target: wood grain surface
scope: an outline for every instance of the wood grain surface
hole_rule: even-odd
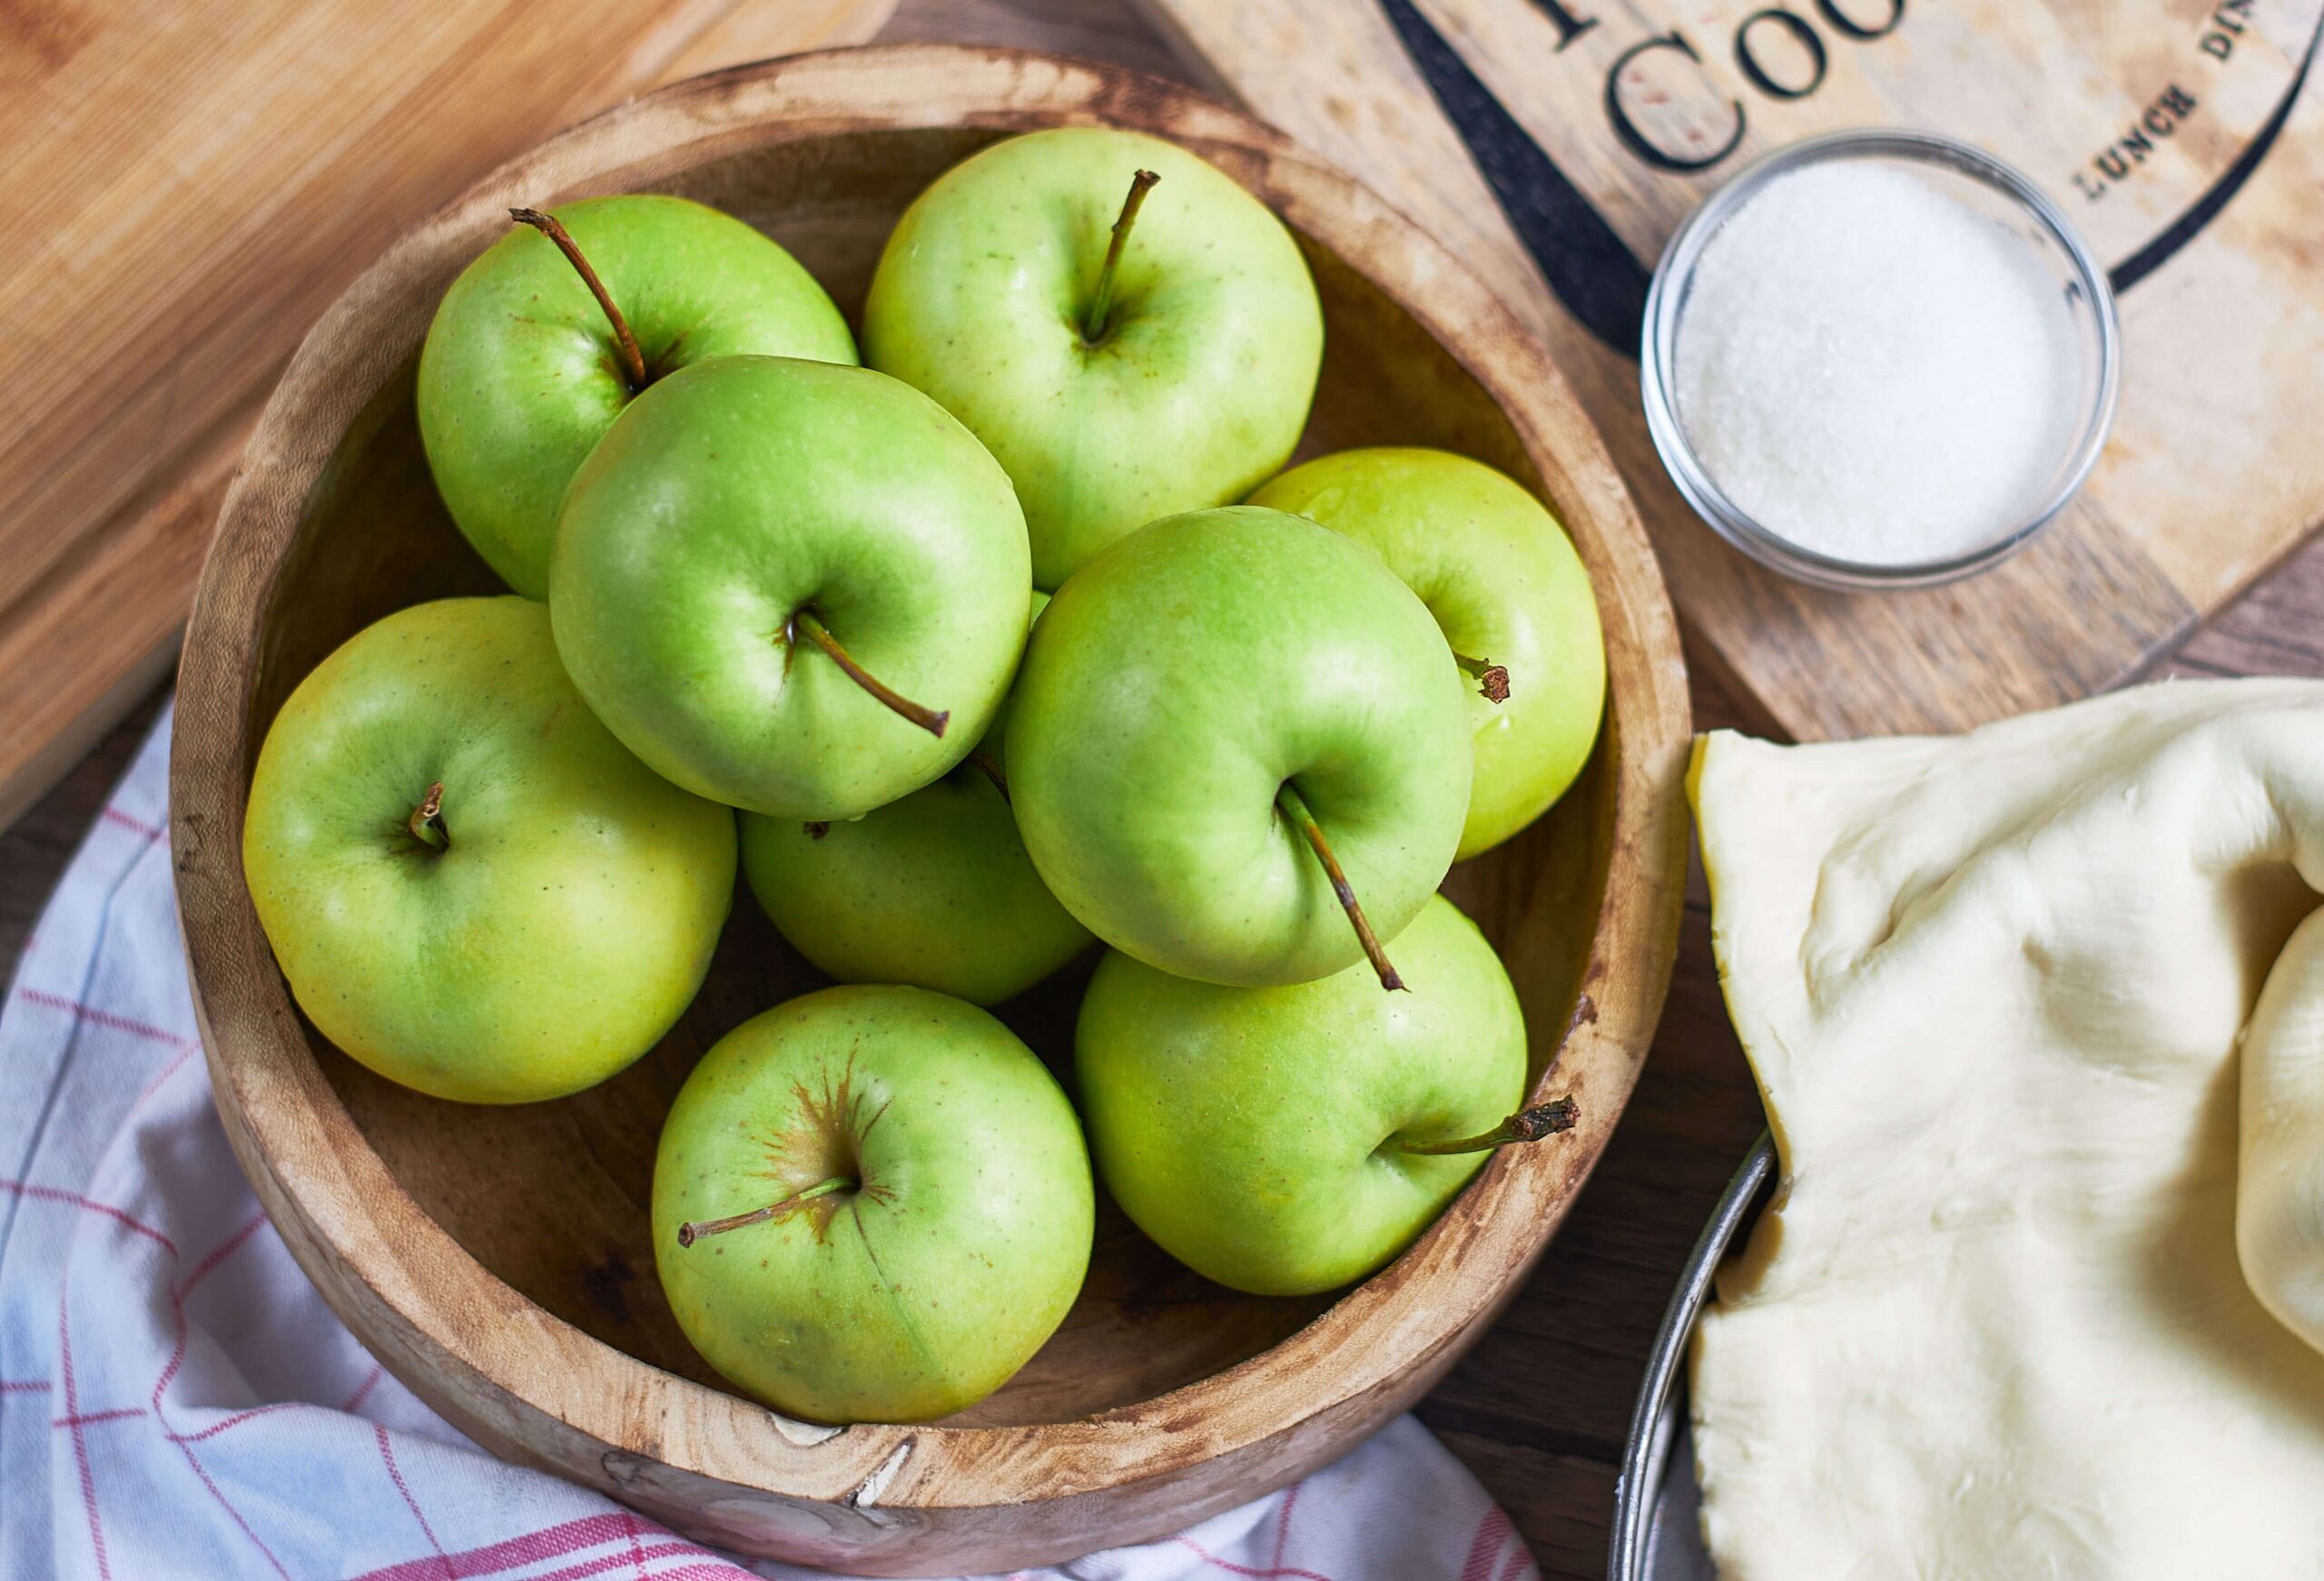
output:
[[[1448,238],[1544,339],[1609,436],[1702,653],[1761,713],[1799,737],[1959,726],[2087,694],[2132,676],[2324,517],[2324,93],[2296,93],[2324,21],[2324,0],[2218,7],[2207,0],[2100,8],[2077,0],[1825,3],[1785,8],[1732,0],[1680,5],[1535,0],[1142,0],[1204,74]],[[1927,127],[1967,137],[2025,169],[2083,231],[2121,288],[2126,381],[2113,439],[2084,494],[2036,545],[1997,571],[1949,588],[1869,596],[1805,588],[1747,560],[1699,523],[1670,486],[1646,435],[1638,392],[1635,317],[1647,273],[1677,222],[1750,156],[1815,133],[1870,123]],[[1482,148],[1474,157],[1439,103],[1451,102]]]
[[[1699,886],[1690,896],[1676,977],[1653,1051],[1619,1131],[1560,1235],[1492,1331],[1418,1407],[1421,1414],[1510,1510],[1551,1581],[1596,1581],[1604,1575],[1614,1469],[1648,1341],[1685,1254],[1727,1175],[1761,1123],[1748,1076],[1720,1007],[1707,935],[1708,914]],[[2324,676],[2324,541],[2301,548],[2184,641],[2158,673],[2215,675],[2290,673]],[[166,692],[166,680],[0,840],[0,972],[10,973],[48,891]],[[1118,0],[904,0],[889,29],[892,35],[1066,47],[1150,68],[1170,69],[1163,43]],[[1691,654],[1697,724],[1771,730],[1771,722],[1697,653]]]
[[[0,13],[0,827],[4,827],[152,686],[169,663],[217,508],[256,411],[307,325],[389,239],[497,162],[557,127],[647,86],[737,61],[867,38],[891,15],[896,0],[444,0],[421,8],[340,0],[99,0]]]
[[[719,1547],[874,1575],[951,1575],[1022,1567],[1161,1536],[1319,1467],[1418,1398],[1483,1330],[1552,1235],[1620,1116],[1667,987],[1685,880],[1682,774],[1690,734],[1678,630],[1649,545],[1600,440],[1559,374],[1497,299],[1407,220],[1254,119],[1158,78],[1045,54],[904,44],[815,54],[712,74],[635,101],[523,153],[399,240],[317,323],[266,407],[226,500],[188,628],[172,762],[171,838],[195,1006],[224,1130],[290,1252],[361,1340],[429,1404],[489,1448],[584,1482]],[[656,1284],[645,1203],[659,1118],[705,1046],[749,1014],[820,984],[741,901],[711,977],[682,1023],[635,1067],[575,1099],[505,1108],[436,1104],[367,1075],[300,1021],[244,888],[239,836],[255,751],[282,699],[332,648],[395,607],[491,585],[438,504],[417,442],[409,370],[446,285],[509,225],[508,206],[621,190],[681,192],[732,211],[781,239],[852,316],[898,214],[942,170],[1007,132],[1097,121],[1165,136],[1216,164],[1282,216],[1312,269],[1325,325],[1323,375],[1301,444],[1310,453],[1390,442],[1440,446],[1496,464],[1557,509],[1595,589],[1607,646],[1608,718],[1588,771],[1549,814],[1446,882],[1510,967],[1536,1063],[1537,1096],[1573,1096],[1581,1118],[1559,1137],[1496,1154],[1464,1193],[1388,1268],[1327,1300],[1284,1302],[1242,1296],[1186,1275],[1120,1221],[1108,1223],[1074,1311],[1027,1368],[988,1400],[940,1423],[821,1429],[787,1421],[725,1390],[682,1340]],[[1006,1010],[1033,1046],[1062,1063],[1080,982],[1068,974]]]

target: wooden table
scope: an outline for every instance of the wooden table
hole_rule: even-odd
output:
[[[1763,1123],[1755,1092],[1723,1011],[1709,948],[1709,908],[1697,882],[1689,898],[1679,967],[1654,1053],[1618,1135],[1569,1222],[1510,1312],[1420,1408],[1420,1414],[1509,1510],[1549,1578],[1602,1577],[1616,1470],[1643,1360],[1674,1278],[1713,1200]],[[2159,675],[2324,674],[2324,540],[2314,540],[2181,646]],[[885,36],[1039,44],[1182,75],[1165,46],[1117,0],[905,0]],[[12,974],[27,933],[58,874],[167,694],[162,687],[0,841],[0,969]],[[1699,727],[1750,726],[1729,698],[1699,679],[1694,691]]]

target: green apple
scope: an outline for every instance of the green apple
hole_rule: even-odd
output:
[[[1236,988],[1187,981],[1110,951],[1100,964],[1081,1006],[1076,1036],[1077,1083],[1092,1150],[1108,1189],[1135,1223],[1165,1250],[1206,1277],[1249,1293],[1294,1296],[1334,1289],[1380,1269],[1429,1225],[1499,1144],[1545,1136],[1573,1123],[1568,1100],[1521,1111],[1527,1080],[1527,1039],[1517,997],[1497,957],[1472,922],[1439,896],[1393,942],[1410,995],[1382,995],[1361,967],[1298,986]]]
[[[754,1397],[793,1416],[824,1422],[930,1420],[965,1409],[1008,1381],[1055,1331],[1075,1301],[1091,1255],[1094,1190],[1086,1147],[1073,1108],[1040,1061],[992,1016],[956,999],[914,987],[848,986],[803,996],[745,1022],[708,1050],[680,1092],[661,1135],[652,1192],[653,1238],[660,1277],[681,1328],[712,1366]]]
[[[531,598],[546,597],[557,503],[580,463],[637,391],[674,370],[724,354],[759,353],[854,364],[858,355],[845,321],[827,294],[783,248],[740,220],[690,201],[656,194],[586,199],[551,211],[512,211],[523,221],[474,260],[449,287],[428,331],[418,371],[417,413],[423,443],[439,491],[460,530],[510,586]]]
[[[1001,762],[1007,704],[970,759],[932,784],[857,820],[827,823],[743,815],[742,861],[752,889],[777,928],[812,965],[842,982],[911,983],[984,1005],[1000,1004],[1051,975],[1088,947],[1093,938],[1051,896],[1027,856],[1009,806]],[[1036,623],[1048,595],[1034,594]]]
[[[865,305],[865,360],[932,395],[985,442],[1016,482],[1032,539],[1035,584],[1052,590],[1106,544],[1160,516],[1236,501],[1284,464],[1298,441],[1315,388],[1323,338],[1320,302],[1296,241],[1268,209],[1218,170],[1172,144],[1124,131],[1082,127],[1041,131],[993,144],[946,172],[910,207],[886,244]]]
[[[552,558],[550,607],[558,650],[581,692],[619,739],[658,771],[696,793],[769,816],[833,820],[852,818],[919,790],[958,764],[986,729],[1009,686],[1028,630],[1029,573],[1024,523],[1006,475],[970,434],[933,402],[896,379],[867,369],[786,358],[734,356],[690,366],[660,380],[626,408],[571,481]]]
[[[1294,468],[1260,487],[1248,502],[1301,515],[1372,547],[1428,606],[1472,684],[1468,708],[1474,745],[1474,783],[1458,858],[1469,859],[1512,836],[1562,796],[1590,758],[1603,710],[1606,679],[1603,638],[1589,577],[1563,528],[1535,497],[1506,475],[1469,458],[1433,449],[1382,447],[1330,454]]]
[[[1472,764],[1461,673],[1428,611],[1372,551],[1302,518],[1256,507],[1222,507],[1154,522],[1102,552],[1059,590],[1032,636],[1011,710],[1005,762],[1019,827],[1036,869],[1066,908],[1107,943],[1161,970],[1219,984],[1291,983],[1325,977],[1367,954],[1386,987],[1396,982],[1380,945],[1418,912],[1452,862],[1468,803]]]
[[[243,832],[243,869],[256,910],[295,997],[312,1023],[339,1047],[381,1075],[437,1096],[483,1104],[559,1097],[605,1080],[650,1048],[686,1008],[703,980],[731,901],[737,850],[732,813],[655,777],[586,709],[556,660],[545,608],[507,596],[429,602],[389,615],[348,640],[293,690],[269,730],[254,771]]]

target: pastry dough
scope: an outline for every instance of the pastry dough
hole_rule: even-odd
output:
[[[1782,1158],[1778,1197],[1721,1279],[1695,1342],[1692,1402],[1706,1538],[1724,1581],[2054,1578],[2283,1581],[2324,1576],[2324,683],[2166,683],[1990,727],[1968,736],[1780,748],[1721,732],[1699,745],[1693,782],[1727,1001],[1763,1093]]]

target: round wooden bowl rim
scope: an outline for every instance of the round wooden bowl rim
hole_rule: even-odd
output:
[[[1433,1360],[1508,1296],[1603,1148],[1652,1034],[1674,957],[1685,859],[1679,781],[1690,723],[1677,630],[1657,565],[1619,475],[1561,375],[1502,304],[1443,249],[1364,189],[1253,119],[1158,78],[1033,52],[897,44],[787,57],[693,78],[596,116],[497,169],[393,247],[318,321],[268,404],[226,502],[186,636],[172,771],[172,826],[192,983],[220,1109],[263,1203],[343,1317],[320,1248],[376,1294],[395,1330],[365,1334],[398,1370],[460,1378],[520,1439],[527,1419],[724,1482],[797,1497],[936,1507],[1069,1498],[1138,1481],[1309,1425]],[[1155,129],[1203,152],[1261,156],[1278,211],[1410,312],[1501,405],[1570,525],[1595,579],[1609,641],[1613,850],[1589,958],[1594,1019],[1578,1016],[1558,1068],[1584,1081],[1581,1124],[1557,1143],[1504,1152],[1412,1250],[1299,1331],[1250,1360],[1157,1398],[1073,1421],[997,1427],[860,1425],[832,1435],[641,1361],[552,1316],[485,1269],[405,1193],[350,1115],[311,1052],[250,903],[239,852],[251,696],[269,604],[312,483],[354,414],[408,349],[369,346],[364,329],[429,262],[477,252],[510,205],[612,190],[637,150],[720,154],[848,131],[1097,123]],[[936,72],[953,100],[990,102],[932,123],[903,87]],[[635,1425],[680,1416],[709,1425],[687,1446],[637,1442]],[[516,1392],[509,1379],[582,1380],[579,1388]],[[1477,1258],[1494,1278],[1431,1278]],[[913,1475],[888,1482],[908,1455]]]

